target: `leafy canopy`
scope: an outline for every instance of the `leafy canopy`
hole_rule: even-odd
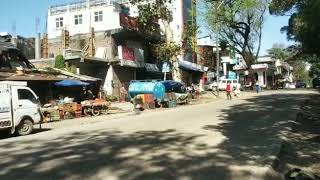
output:
[[[169,5],[173,2],[170,0],[130,0],[131,4],[136,6],[138,10],[138,21],[140,29],[147,31],[154,32],[158,27],[156,22],[160,20],[163,22],[166,39],[165,42],[161,41],[157,43],[152,45],[152,49],[154,53],[159,60],[166,61],[174,61],[179,53],[180,51],[180,46],[171,41],[171,31],[169,23],[172,21],[172,13],[169,7]]]
[[[282,31],[287,33],[288,39],[301,43],[301,53],[320,55],[320,25],[319,21],[320,17],[320,0],[272,0],[270,7],[270,14],[282,16],[285,15],[289,15],[290,17],[288,24],[282,28]]]
[[[55,63],[54,67],[60,69],[64,69],[65,67],[65,60],[63,56],[61,55],[57,55],[55,58]]]
[[[222,0],[218,2],[213,0],[208,3],[208,10],[206,14],[206,23],[210,26],[212,30],[215,30],[219,32],[220,39],[224,41],[233,46],[236,52],[242,55],[247,64],[250,65],[254,63],[260,51],[262,32],[262,28],[265,20],[264,16],[267,9],[268,0]],[[219,2],[223,3],[218,10],[217,15],[215,13],[215,8]]]

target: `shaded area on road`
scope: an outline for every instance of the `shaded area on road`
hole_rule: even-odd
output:
[[[305,172],[317,174],[320,177],[320,109],[319,105],[320,101],[320,95],[313,95],[309,100],[304,103],[303,107],[296,120],[293,124],[292,128],[288,134],[286,134],[286,140],[283,145],[280,152],[279,157],[279,163],[277,167],[278,172],[285,173],[294,168],[302,169],[304,173]]]
[[[288,117],[288,112],[294,114],[300,101],[307,97],[301,94],[289,95],[275,95],[258,96],[247,100],[243,103],[223,109],[220,117],[221,123],[215,126],[208,124],[203,127],[203,134],[197,133],[184,132],[174,129],[170,129],[163,131],[140,131],[132,133],[127,133],[116,130],[107,130],[76,132],[48,140],[32,140],[1,142],[1,147],[5,147],[0,150],[0,179],[89,179],[167,179],[248,179],[253,176],[251,169],[256,169],[256,173],[271,161],[272,151],[278,149],[272,145],[280,142],[280,138],[278,132],[286,126],[291,117]],[[220,132],[226,137],[219,145],[211,145],[198,140],[213,132]],[[272,178],[261,174],[262,179]]]
[[[247,166],[257,167],[263,165],[271,165],[276,157],[281,145],[283,133],[286,133],[288,128],[292,125],[292,121],[295,119],[295,115],[299,109],[299,104],[308,97],[308,95],[300,94],[291,95],[279,94],[274,94],[272,95],[258,96],[247,100],[247,102],[242,104],[232,106],[231,108],[222,110],[223,114],[219,117],[224,120],[224,122],[216,126],[209,125],[204,127],[205,130],[218,131],[228,138],[218,147],[221,149],[220,153],[227,154],[234,158],[229,162],[241,166]]]
[[[10,130],[4,130],[0,131],[0,140],[2,139],[6,139],[18,137],[18,135],[12,134],[11,135]],[[32,134],[35,134],[44,132],[52,130],[51,128],[37,128],[37,127],[33,130]]]
[[[149,131],[137,132],[133,134],[124,134],[118,131],[102,131],[88,134],[86,133],[75,133],[46,142],[34,146],[32,141],[3,144],[2,147],[5,147],[11,151],[2,150],[1,154],[6,154],[11,156],[7,161],[1,156],[0,171],[0,179],[63,179],[67,178],[74,179],[87,179],[85,178],[100,179],[111,178],[114,174],[120,179],[175,179],[179,177],[192,177],[198,179],[229,179],[228,175],[227,164],[222,165],[218,165],[214,162],[222,158],[213,153],[208,153],[198,155],[188,151],[188,146],[192,145],[196,146],[196,151],[208,150],[209,147],[204,144],[196,144],[195,140],[200,135],[185,134],[172,130],[166,131]],[[12,150],[21,145],[25,147],[25,151],[14,151]]]

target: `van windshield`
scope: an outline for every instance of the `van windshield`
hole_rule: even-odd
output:
[[[36,104],[38,103],[37,99],[29,90],[25,89],[18,89],[18,99],[21,100],[29,100],[33,103]]]

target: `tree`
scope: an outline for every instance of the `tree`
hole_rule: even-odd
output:
[[[215,11],[216,1],[212,0],[208,2],[206,17],[206,21],[209,26],[213,30],[218,29],[219,33],[220,39],[227,42],[234,47],[235,51],[241,55],[247,64],[249,66],[254,63],[258,56],[260,51],[262,32],[262,30],[265,18],[265,13],[267,9],[268,0],[220,0],[224,4],[219,7],[216,17]]]
[[[168,6],[173,1],[169,0],[129,0],[131,4],[136,6],[138,10],[138,21],[139,29],[146,32],[152,32],[156,31],[158,27],[155,21],[158,21],[162,23],[164,31],[163,33],[165,36],[165,41],[157,43],[153,45],[153,50],[158,59],[164,61],[170,61],[173,66],[173,79],[177,81],[181,81],[181,76],[179,72],[177,58],[181,49],[180,45],[173,42],[173,37],[172,30],[170,27],[170,23],[172,20],[172,13]]]
[[[320,77],[320,60],[319,62],[313,63],[310,68],[309,72],[309,76],[312,77]]]
[[[320,15],[320,0],[272,0],[270,7],[270,14],[282,16],[285,15],[290,16],[289,23],[280,30],[287,33],[288,39],[301,43],[301,52],[307,54],[313,54],[320,55],[320,25],[319,21]]]
[[[200,28],[197,24],[195,18],[197,14],[196,12],[196,8],[192,8],[189,12],[190,15],[192,19],[184,24],[184,26],[182,48],[187,53],[191,53],[193,62],[197,61],[196,60],[196,55],[199,54],[200,54],[197,49],[198,45],[197,38],[197,36],[200,32]],[[193,1],[192,3],[194,3]]]
[[[55,63],[54,67],[60,69],[64,69],[65,67],[65,61],[63,56],[61,55],[57,55],[55,58]]]
[[[285,48],[284,44],[274,44],[272,48],[267,50],[268,54],[274,59],[282,60],[283,61],[290,56],[289,55],[289,54]]]

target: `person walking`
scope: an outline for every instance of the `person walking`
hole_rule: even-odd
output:
[[[234,95],[239,98],[241,96],[240,92],[241,94],[240,90],[239,85],[236,84],[235,86]]]
[[[230,100],[232,99],[231,92],[232,91],[231,86],[231,84],[228,80],[226,87],[226,89],[227,99]]]
[[[257,81],[256,84],[256,92],[259,93],[261,89],[259,88],[261,88],[260,85],[259,81]]]
[[[123,85],[120,89],[120,101],[121,103],[126,101],[126,99],[128,95],[128,93],[124,86]]]

